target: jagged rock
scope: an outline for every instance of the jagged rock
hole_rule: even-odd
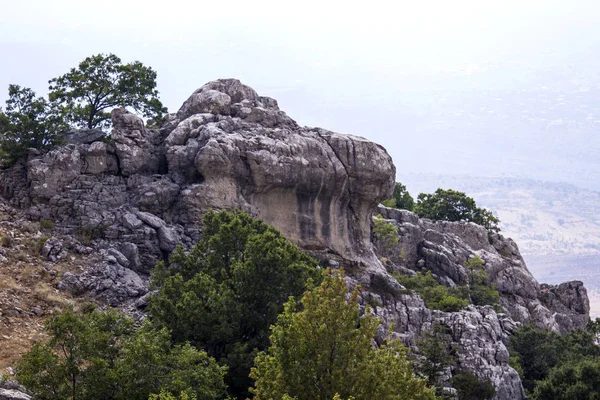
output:
[[[117,250],[113,248],[112,248],[108,250],[108,254],[113,257],[114,257],[117,263],[122,266],[126,268],[130,266],[130,262],[128,258],[120,252]]]
[[[121,305],[128,300],[134,300],[147,293],[148,291],[147,283],[135,272],[118,264],[114,256],[108,256],[107,258],[113,257],[114,262],[103,261],[95,264],[89,268],[82,274],[64,273],[62,281],[58,283],[58,288],[62,290],[66,290],[76,295],[80,295],[85,293],[90,294],[106,304],[113,306]]]
[[[138,271],[141,265],[139,253],[138,248],[135,244],[130,242],[126,242],[121,245],[121,253],[126,257],[130,264],[131,270]]]
[[[173,251],[176,247],[179,241],[176,233],[173,229],[163,226],[158,229],[159,246],[161,250],[168,252]]]
[[[90,144],[101,140],[105,137],[105,133],[100,129],[81,129],[68,132],[64,135],[68,144]]]
[[[65,259],[67,257],[67,253],[64,249],[63,241],[57,238],[49,238],[44,244],[41,250],[41,255],[45,257],[48,261],[55,262]]]
[[[135,215],[131,213],[125,213],[122,218],[122,222],[124,226],[130,229],[136,229],[142,226],[143,222]]]
[[[139,211],[136,214],[139,219],[154,229],[158,229],[165,226],[165,222],[163,220],[156,216],[146,212]]]
[[[20,391],[8,389],[4,389],[0,388],[0,400],[30,400],[32,397]]]

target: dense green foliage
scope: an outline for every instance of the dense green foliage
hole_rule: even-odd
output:
[[[46,329],[50,338],[47,343],[38,343],[17,363],[16,378],[41,400],[87,399],[124,400],[146,400],[150,394],[165,393],[182,393],[202,399],[223,399],[226,395],[226,387],[223,380],[227,368],[220,366],[203,351],[199,351],[188,344],[172,346],[169,333],[166,329],[156,330],[148,323],[135,330],[131,319],[113,310],[102,312],[93,311],[83,315],[77,315],[70,309],[47,320]]]
[[[398,232],[398,227],[392,223],[384,219],[381,215],[376,215],[378,216],[373,217],[373,240],[375,244],[378,248],[384,252],[388,252],[392,250],[395,245],[399,243]]]
[[[58,105],[65,120],[77,126],[91,129],[97,127],[103,128],[108,126],[110,118],[110,110],[117,107],[131,107],[144,116],[150,118],[160,118],[166,111],[158,98],[158,92],[156,88],[156,73],[152,68],[144,66],[140,61],[123,64],[120,58],[113,54],[99,54],[87,58],[80,62],[77,68],[73,68],[67,73],[49,81],[49,100]]]
[[[425,274],[418,272],[414,276],[398,275],[395,276],[399,283],[408,289],[414,291],[422,297],[427,307],[431,309],[436,309],[449,312],[459,311],[460,309],[465,307],[469,304],[468,297],[468,291],[462,287],[449,288],[438,283],[428,270]]]
[[[488,400],[493,398],[497,392],[490,381],[478,379],[475,374],[467,372],[459,372],[452,377],[452,385],[457,391],[457,400]]]
[[[600,383],[598,371],[600,364],[600,348],[597,344],[600,322],[596,321],[589,323],[585,329],[576,330],[562,336],[557,333],[527,325],[521,327],[515,331],[510,341],[511,363],[519,372],[525,389],[533,399],[565,399],[596,398],[588,395],[594,393],[599,393]]]
[[[382,202],[383,205],[390,207],[412,211],[414,207],[414,200],[410,194],[407,190],[406,186],[399,182],[396,182],[393,193],[392,198]]]
[[[417,201],[414,210],[419,216],[435,220],[458,221],[469,221],[483,226],[490,231],[500,231],[498,225],[500,221],[489,211],[485,209],[477,207],[476,202],[464,193],[450,189],[446,190],[439,188],[432,194],[422,193],[418,195]]]
[[[246,395],[251,382],[248,376],[256,353],[267,348],[269,341],[269,326],[277,321],[277,316],[290,296],[301,296],[309,279],[319,281],[321,276],[316,261],[302,252],[282,236],[278,231],[240,211],[230,212],[209,212],[204,218],[202,240],[187,254],[180,248],[171,256],[169,265],[161,263],[154,269],[152,284],[159,289],[159,293],[150,299],[148,311],[154,323],[171,331],[175,342],[180,343],[188,341],[197,347],[202,348],[222,363],[230,366],[227,380],[232,394],[239,397]]]
[[[435,399],[433,390],[426,387],[425,381],[414,376],[410,363],[406,359],[406,350],[399,341],[389,341],[377,349],[371,344],[380,321],[368,312],[361,316],[359,312],[358,289],[354,290],[349,300],[347,298],[348,288],[342,272],[338,271],[326,275],[320,286],[306,292],[302,299],[302,308],[298,312],[296,300],[290,298],[272,331],[270,348],[256,357],[256,366],[252,371],[252,376],[256,381],[253,391],[255,400],[273,400],[288,397],[299,400],[330,400],[334,398],[365,400],[378,399],[382,400]]]
[[[21,87],[17,85],[9,85],[8,98],[4,112],[0,112],[0,156],[4,165],[9,166],[25,155],[28,148],[45,149],[61,144],[64,140],[63,132],[67,126],[62,121],[59,115],[43,97],[38,97],[31,89]]]

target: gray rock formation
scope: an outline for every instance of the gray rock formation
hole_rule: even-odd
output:
[[[414,345],[414,340],[436,321],[450,328],[453,338],[459,349],[458,369],[472,372],[482,379],[489,379],[497,389],[496,399],[524,399],[524,394],[518,374],[508,364],[508,340],[513,330],[522,323],[533,323],[537,326],[563,333],[575,328],[584,326],[589,318],[589,304],[586,291],[581,282],[568,282],[557,286],[539,285],[527,269],[516,245],[513,241],[498,234],[489,234],[484,228],[473,223],[434,221],[422,219],[412,212],[379,206],[378,212],[398,227],[398,243],[392,250],[383,246],[376,250],[379,256],[387,259],[386,267],[389,273],[411,274],[415,271],[430,271],[439,282],[447,286],[466,285],[468,280],[465,262],[473,255],[478,255],[485,263],[484,267],[492,284],[496,286],[501,296],[500,302],[507,313],[499,313],[489,306],[471,306],[459,312],[450,313],[428,310],[419,296],[393,288],[395,284],[375,275],[370,286],[371,292],[362,297],[365,304],[376,303],[375,312],[384,322],[384,327],[393,324],[395,334],[402,338],[407,345]]]
[[[32,397],[22,392],[15,390],[8,389],[4,389],[0,388],[0,400],[30,400]]]
[[[376,206],[391,194],[396,173],[392,161],[384,148],[365,139],[314,128],[300,127],[278,107],[277,102],[232,79],[213,81],[196,90],[177,112],[169,115],[160,130],[148,129],[140,118],[121,109],[112,111],[113,129],[110,142],[95,141],[91,133],[45,154],[32,151],[26,164],[19,164],[0,174],[0,193],[15,206],[24,210],[32,220],[52,219],[59,233],[74,235],[82,242],[91,241],[100,254],[91,267],[79,274],[66,274],[59,287],[72,292],[91,294],[109,305],[144,308],[148,294],[147,278],[153,266],[180,245],[189,248],[202,236],[202,216],[210,209],[241,208],[279,229],[284,235],[334,268],[343,265],[351,283],[363,285],[362,303],[375,305],[374,311],[382,320],[381,337],[393,323],[395,335],[414,347],[416,338],[436,321],[449,327],[459,348],[459,367],[491,380],[497,389],[497,399],[522,399],[524,395],[518,375],[508,364],[507,339],[519,323],[529,323],[562,332],[584,325],[590,312],[586,292],[579,281],[555,286],[539,285],[528,271],[515,243],[474,224],[424,221],[412,213]],[[482,258],[491,281],[498,287],[506,313],[498,313],[491,308],[470,306],[461,312],[447,313],[427,309],[419,296],[407,292],[390,273],[412,274],[419,270],[430,270],[441,283],[450,286],[466,284],[469,280],[463,263],[474,254]],[[399,244],[392,249],[379,249],[371,242],[371,219],[375,210],[399,228]],[[50,260],[63,258],[64,243],[54,238],[42,250]],[[377,257],[387,258],[384,266]]]

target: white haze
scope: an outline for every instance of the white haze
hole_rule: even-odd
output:
[[[174,112],[193,90],[211,79],[237,77],[261,93],[278,99],[282,109],[300,123],[360,135],[383,144],[393,157],[399,173],[420,172],[522,177],[569,182],[600,191],[600,163],[596,154],[600,148],[600,4],[596,1],[396,1],[392,2],[276,1],[115,1],[87,2],[67,0],[18,1],[0,0],[0,100],[3,104],[9,82],[31,87],[43,95],[47,91],[47,80],[67,71],[85,57],[100,52],[117,54],[125,61],[139,60],[158,71],[161,98]]]

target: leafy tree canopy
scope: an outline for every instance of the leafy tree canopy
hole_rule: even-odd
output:
[[[70,309],[47,320],[46,330],[50,338],[47,343],[38,343],[19,361],[16,371],[16,378],[40,400],[88,399],[125,400],[146,400],[151,394],[166,393],[184,393],[188,396],[200,399],[223,399],[226,395],[226,388],[223,379],[226,369],[217,365],[216,361],[188,344],[172,347],[170,336],[166,329],[156,331],[147,323],[137,330],[133,330],[133,320],[114,310],[103,312],[95,311],[79,316]]]
[[[43,97],[38,97],[33,90],[15,85],[9,85],[8,98],[4,112],[0,111],[0,155],[5,166],[11,165],[26,154],[28,148],[46,149],[61,144],[64,140],[63,132],[67,127],[58,114]]]
[[[113,54],[99,54],[84,59],[77,68],[73,68],[67,73],[49,81],[49,100],[58,105],[65,119],[76,126],[90,128],[108,128],[110,117],[110,110],[117,107],[130,107],[148,118],[160,118],[166,111],[159,99],[156,87],[156,73],[152,68],[144,66],[140,61],[123,64],[120,58]]]
[[[320,286],[306,292],[303,297],[301,310],[297,312],[297,303],[293,298],[287,302],[284,311],[272,329],[271,346],[257,356],[251,375],[256,381],[253,390],[255,400],[270,400],[286,398],[300,400],[310,400],[353,399],[357,400],[376,399],[384,400],[393,399],[435,399],[434,389],[426,387],[426,382],[413,374],[411,363],[406,360],[406,350],[398,340],[388,342],[377,349],[372,344],[379,322],[368,310],[361,316],[359,312],[358,289],[354,290],[348,300],[348,288],[342,271],[328,273]]]
[[[410,194],[407,190],[406,186],[399,182],[396,182],[393,193],[392,198],[393,199],[385,200],[382,204],[388,207],[390,207],[412,211],[414,207],[414,200]]]
[[[579,398],[566,395],[572,391],[586,390],[600,383],[594,375],[586,375],[590,368],[598,368],[600,357],[600,347],[597,342],[600,323],[598,319],[588,323],[586,328],[572,331],[562,336],[556,333],[552,332],[529,325],[522,326],[513,333],[510,341],[511,363],[519,372],[525,389],[534,398],[546,399],[553,398],[552,393],[561,393],[557,398]],[[569,376],[572,382],[573,388],[565,380],[565,376]],[[580,398],[590,398],[585,396]]]
[[[417,201],[414,210],[419,216],[436,220],[457,221],[466,220],[483,226],[490,231],[498,232],[500,230],[498,226],[500,221],[489,211],[485,209],[477,207],[476,202],[464,193],[450,189],[446,190],[439,188],[432,194],[422,193],[418,195]]]
[[[153,285],[161,290],[149,300],[148,312],[157,325],[171,330],[174,340],[179,343],[187,341],[203,349],[229,367],[228,383],[232,394],[243,398],[252,382],[248,377],[255,353],[268,347],[269,326],[277,321],[277,316],[290,296],[300,296],[305,290],[308,279],[320,280],[321,275],[316,261],[302,252],[273,228],[241,211],[227,212],[208,212],[203,221],[203,238],[188,254],[179,248],[171,257],[169,266],[161,262],[153,272]]]

